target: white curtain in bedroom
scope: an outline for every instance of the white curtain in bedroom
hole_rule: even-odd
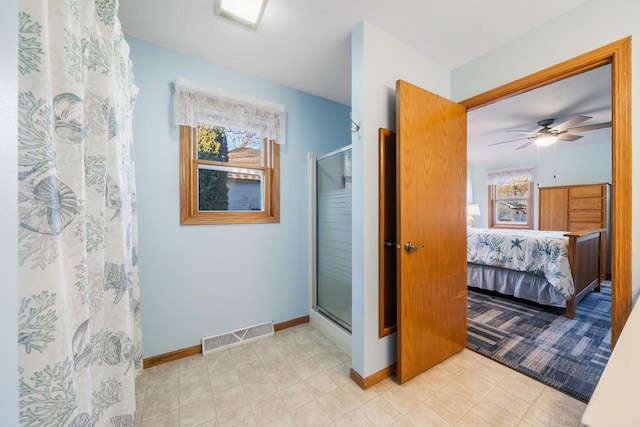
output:
[[[511,183],[535,181],[535,166],[520,166],[519,167],[515,167],[491,170],[487,171],[488,185],[498,185]]]
[[[19,418],[21,426],[136,426],[135,376],[141,365],[140,323],[134,166],[132,155],[132,118],[136,94],[128,48],[117,17],[117,0],[21,0],[19,16],[19,248],[18,284]]]

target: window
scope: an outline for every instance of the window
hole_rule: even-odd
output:
[[[532,167],[516,169],[496,171],[489,172],[489,226],[492,228],[510,228],[533,229],[533,200],[532,196],[533,192],[533,183],[532,179],[533,171]]]
[[[272,222],[279,222],[279,145],[256,134],[206,125],[201,125],[196,128],[181,126],[181,224],[251,223]]]
[[[204,86],[176,77],[174,100],[174,123],[180,126],[180,204],[180,219],[182,225],[236,223],[258,223],[279,222],[280,215],[279,204],[279,145],[285,143],[285,106]]]

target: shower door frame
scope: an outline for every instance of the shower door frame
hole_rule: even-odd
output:
[[[350,335],[353,328],[342,320],[325,309],[318,305],[318,251],[317,247],[318,235],[318,190],[317,167],[318,162],[322,160],[339,154],[352,149],[352,145],[350,144],[331,152],[313,157],[313,169],[312,174],[313,178],[313,182],[311,186],[313,190],[313,194],[311,198],[313,202],[311,213],[313,220],[312,228],[313,234],[311,245],[313,249],[312,257],[312,285],[311,308],[330,320]]]

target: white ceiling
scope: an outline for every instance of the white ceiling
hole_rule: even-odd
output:
[[[145,40],[252,75],[348,105],[351,101],[350,32],[360,21],[365,20],[407,44],[446,69],[453,69],[578,6],[588,0],[269,0],[259,28],[253,31],[213,15],[213,0],[120,0],[119,16],[126,34]],[[610,120],[610,80],[605,69],[577,77],[469,113],[469,162],[479,162],[513,155],[517,142],[488,148],[490,143],[512,139],[513,134],[505,134],[506,129],[537,130],[536,121],[547,118],[555,118],[557,124],[577,114],[594,116],[587,124]],[[585,137],[574,143],[577,147],[610,135],[609,129],[586,132]]]
[[[527,140],[516,141],[494,146],[490,144],[526,137],[529,135],[505,131],[515,129],[535,132],[541,128],[536,124],[539,120],[552,118],[556,120],[551,128],[577,115],[592,116],[590,120],[583,122],[579,126],[611,121],[611,66],[607,65],[517,96],[506,99],[479,109],[468,112],[468,161],[474,163],[492,161],[509,158],[515,159],[537,149],[544,150],[552,147],[537,147],[533,144],[523,150],[515,150]],[[611,127],[577,134],[584,137],[573,142],[560,141],[556,144],[570,144],[578,148],[592,143],[611,142]]]
[[[446,69],[453,69],[578,6],[587,0],[311,0],[269,0],[258,30],[252,31],[214,15],[214,0],[120,0],[119,14],[125,33],[152,42],[290,87],[345,104],[351,105],[350,82],[350,33],[360,21],[366,20],[417,50]]]

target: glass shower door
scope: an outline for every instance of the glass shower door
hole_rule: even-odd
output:
[[[316,309],[345,329],[351,332],[352,274],[351,270],[352,260],[352,239],[351,228],[352,206],[351,189],[352,185],[351,162],[351,146],[341,149],[318,158],[316,166],[316,240],[317,268]]]

